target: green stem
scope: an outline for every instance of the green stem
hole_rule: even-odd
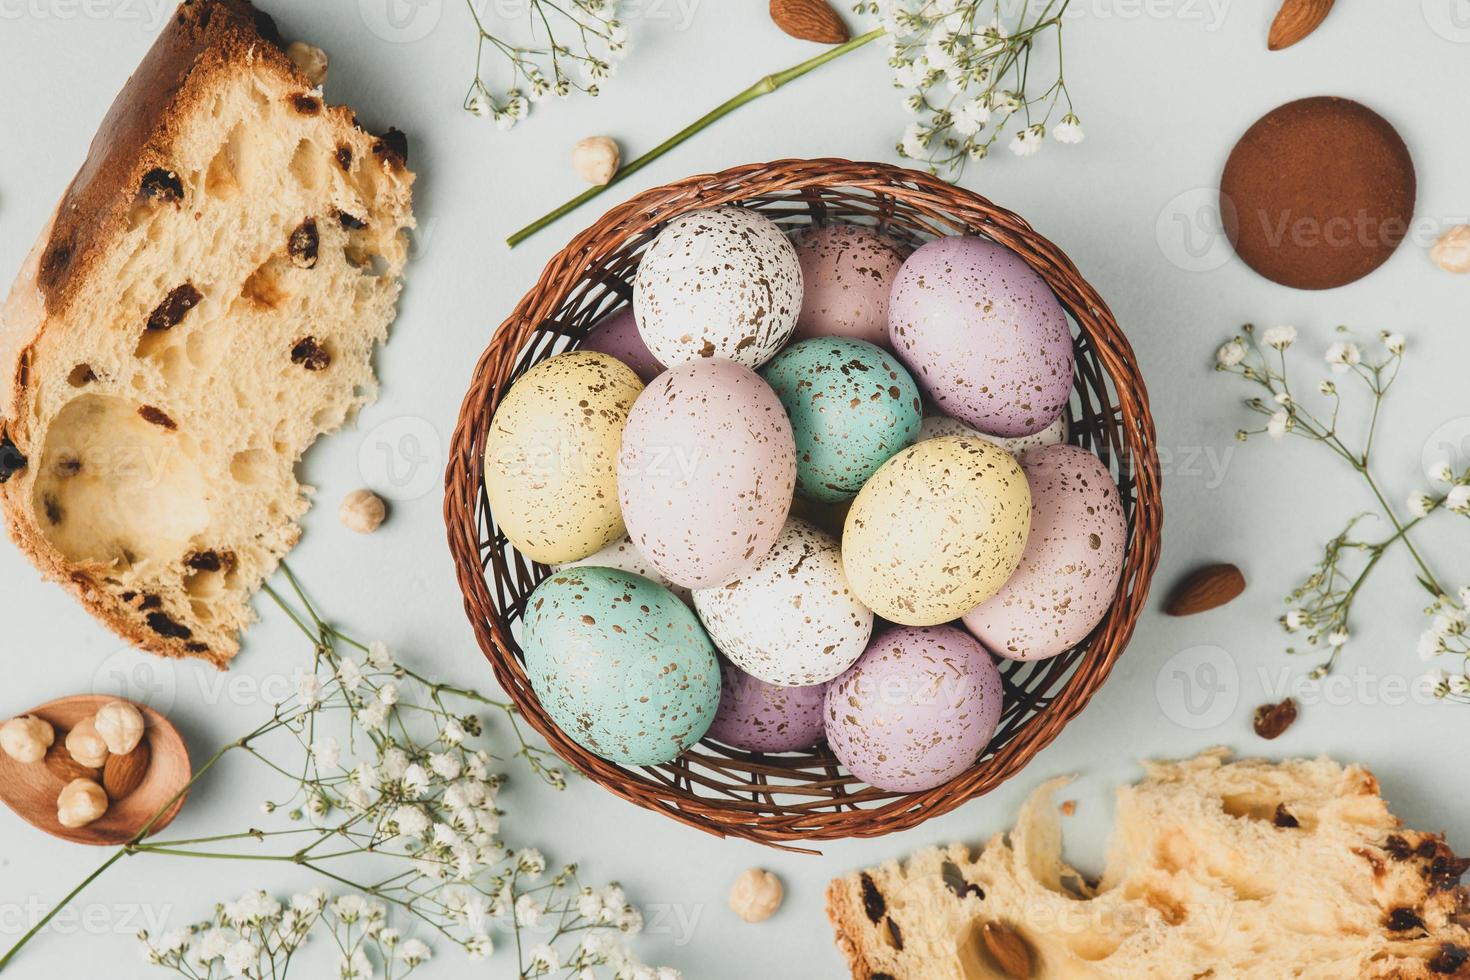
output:
[[[512,249],[526,239],[601,194],[610,187],[644,168],[707,127],[735,110],[756,99],[769,94],[788,83],[883,36],[885,31],[879,28],[857,37],[787,69],[767,76],[723,103],[657,146],[621,167],[608,184],[590,188],[554,210],[511,235],[506,241]]]
[[[1395,537],[1402,537],[1405,546],[1423,574],[1425,582],[1434,588],[1439,595],[1446,595],[1445,591],[1429,568],[1427,564],[1406,533],[1407,529],[1400,521],[1373,477],[1365,466],[1361,471],[1364,477],[1386,516],[1398,533]]]

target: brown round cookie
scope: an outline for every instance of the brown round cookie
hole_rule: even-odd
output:
[[[1340,97],[1312,97],[1282,105],[1262,117],[1244,134],[1229,157],[1221,182],[1221,213],[1227,237],[1246,264],[1266,278],[1299,289],[1328,289],[1362,278],[1387,260],[1408,232],[1417,193],[1413,162],[1401,137],[1386,120],[1362,104]]]

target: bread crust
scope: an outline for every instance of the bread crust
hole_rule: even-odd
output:
[[[306,93],[314,85],[285,54],[281,36],[272,18],[245,0],[183,0],[140,64],[117,95],[95,135],[86,158],[24,262],[0,313],[0,445],[7,441],[33,465],[38,452],[27,406],[33,380],[31,366],[39,342],[48,330],[62,328],[83,287],[111,244],[121,236],[146,175],[156,169],[166,169],[182,127],[223,74],[243,70],[266,71]],[[168,657],[200,657],[223,669],[238,649],[207,649],[184,638],[160,635],[143,627],[137,613],[147,597],[137,596],[131,610],[94,584],[103,567],[68,560],[43,536],[17,478],[0,483],[0,502],[11,539],[47,577],[65,586],[97,620],[137,647]],[[374,140],[373,152],[389,166],[406,169],[405,153],[391,136]],[[322,105],[321,110],[333,123],[357,129],[355,114],[345,106]]]

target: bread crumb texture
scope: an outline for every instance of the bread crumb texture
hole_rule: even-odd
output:
[[[85,162],[14,285],[0,325],[0,441],[7,447],[0,493],[11,535],[47,574],[69,586],[98,618],[135,644],[164,655],[203,657],[223,666],[238,650],[238,632],[251,620],[250,598],[297,540],[310,489],[298,482],[294,466],[317,437],[340,427],[377,394],[370,358],[393,320],[413,219],[406,139],[396,130],[378,138],[358,128],[350,109],[329,105],[285,54],[273,23],[243,0],[192,0],[182,5],[110,111]]]
[[[1029,953],[1031,976],[1047,978],[1380,978],[1411,980],[1470,976],[1470,917],[1461,877],[1470,863],[1457,857],[1438,835],[1405,829],[1389,812],[1371,772],[1325,759],[1283,762],[1231,761],[1222,749],[1186,761],[1148,763],[1144,781],[1118,790],[1116,826],[1103,879],[1092,883],[1062,861],[1057,793],[1067,780],[1047,782],[1025,804],[1011,833],[993,837],[976,857],[963,844],[924,850],[902,865],[893,861],[831,882],[827,910],[855,980],[984,980],[1012,976],[983,940],[987,924],[1017,937]]]

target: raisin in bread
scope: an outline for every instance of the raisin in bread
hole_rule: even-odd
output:
[[[902,866],[894,862],[834,881],[828,890],[828,913],[856,980],[980,980],[993,977],[1086,978],[1397,978],[1419,980],[1470,977],[1470,938],[1466,891],[1458,883],[1470,862],[1457,858],[1437,835],[1403,829],[1389,812],[1369,771],[1328,761],[1231,762],[1218,750],[1185,762],[1148,764],[1145,781],[1119,790],[1115,832],[1103,880],[1091,884],[1062,862],[1057,792],[1066,780],[1048,782],[1026,804],[1012,833],[992,838],[977,858],[962,844],[922,851]]]
[[[309,506],[293,467],[316,438],[339,427],[376,394],[371,356],[393,318],[412,219],[406,140],[396,130],[377,138],[359,128],[350,109],[329,105],[287,55],[272,20],[244,0],[186,0],[108,111],[83,165],[23,266],[0,320],[0,497],[12,537],[46,574],[66,584],[99,619],[131,641],[158,654],[203,657],[223,666],[238,650],[238,632],[251,618],[249,599],[299,537],[296,521]]]

